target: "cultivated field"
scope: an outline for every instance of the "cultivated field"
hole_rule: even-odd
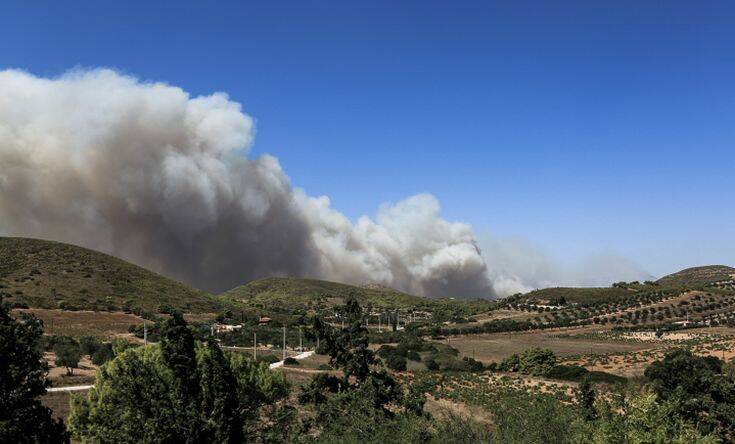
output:
[[[16,317],[21,312],[30,313],[43,321],[45,334],[64,335],[78,338],[84,336],[98,336],[108,338],[127,336],[129,325],[141,325],[145,320],[135,315],[121,312],[70,311],[66,311],[54,309],[19,309],[12,312]]]
[[[567,338],[559,337],[560,333],[568,334],[588,332],[592,330],[589,326],[584,328],[570,329],[537,330],[526,332],[509,332],[474,335],[454,336],[440,342],[446,343],[459,350],[462,355],[472,357],[484,363],[499,362],[510,355],[516,353],[520,353],[529,348],[534,347],[549,348],[558,356],[562,357],[588,353],[617,353],[644,349],[650,346],[643,343],[637,343],[621,340],[599,340],[593,337],[573,337]]]

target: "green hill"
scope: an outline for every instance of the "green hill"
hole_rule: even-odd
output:
[[[108,311],[126,309],[158,312],[160,307],[169,306],[187,312],[213,312],[220,309],[221,304],[211,295],[122,260],[99,252],[63,243],[33,239],[0,237],[0,295],[17,306]]]
[[[352,295],[362,304],[369,304],[376,307],[393,308],[401,308],[426,304],[428,299],[403,293],[392,289],[371,287],[360,287],[333,282],[312,279],[290,278],[268,278],[250,282],[219,295],[223,300],[240,302],[250,307],[287,309],[320,308],[336,305],[341,305],[348,296]]]
[[[589,304],[611,302],[631,296],[632,291],[625,288],[613,287],[554,287],[535,290],[512,299],[508,299],[508,301],[529,303],[536,304],[552,304],[562,298],[568,303]]]
[[[660,278],[657,282],[662,285],[675,286],[704,286],[715,282],[735,279],[735,268],[722,265],[711,265],[709,266],[704,266],[688,268],[672,274]]]

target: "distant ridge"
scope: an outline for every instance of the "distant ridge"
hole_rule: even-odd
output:
[[[222,306],[212,295],[112,256],[70,244],[36,239],[0,237],[0,296],[19,307],[26,306],[33,308],[57,308],[73,310],[115,311],[125,309],[157,312],[164,307],[176,308],[185,312],[215,312]]]
[[[660,278],[657,282],[662,285],[689,286],[705,285],[720,281],[735,279],[735,268],[723,265],[708,265],[688,268],[672,274]]]
[[[388,287],[370,288],[314,279],[274,277],[253,281],[223,293],[218,297],[228,301],[237,301],[253,307],[274,308],[290,308],[341,305],[348,296],[352,295],[362,304],[368,304],[378,307],[404,307],[427,303],[427,298],[411,295],[397,291]]]
[[[364,284],[359,287],[366,289],[371,290],[381,291],[396,292],[396,290],[388,286],[382,284],[374,283],[367,283],[369,284]]]

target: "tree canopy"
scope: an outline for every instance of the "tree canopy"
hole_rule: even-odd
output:
[[[70,440],[62,421],[52,419],[51,410],[41,404],[39,397],[45,393],[49,384],[46,378],[48,365],[43,359],[41,341],[43,326],[41,320],[23,313],[19,321],[10,316],[8,304],[0,300],[0,442],[15,443],[62,443]]]

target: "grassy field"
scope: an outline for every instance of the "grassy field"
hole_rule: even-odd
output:
[[[125,307],[156,312],[163,306],[173,307],[186,312],[210,312],[220,310],[222,305],[211,295],[114,257],[72,245],[42,240],[19,238],[0,238],[0,294],[11,303],[37,308],[77,310],[118,311]]]
[[[558,338],[560,330],[538,330],[527,332],[499,333],[451,337],[441,342],[446,343],[459,350],[462,356],[472,357],[484,363],[499,362],[510,355],[516,353],[520,353],[529,348],[536,347],[549,348],[558,356],[562,357],[594,352],[595,353],[614,353],[644,349],[651,346],[650,345],[611,340],[601,340],[581,338]],[[589,329],[576,329],[574,330],[566,330],[565,333],[586,331]]]

